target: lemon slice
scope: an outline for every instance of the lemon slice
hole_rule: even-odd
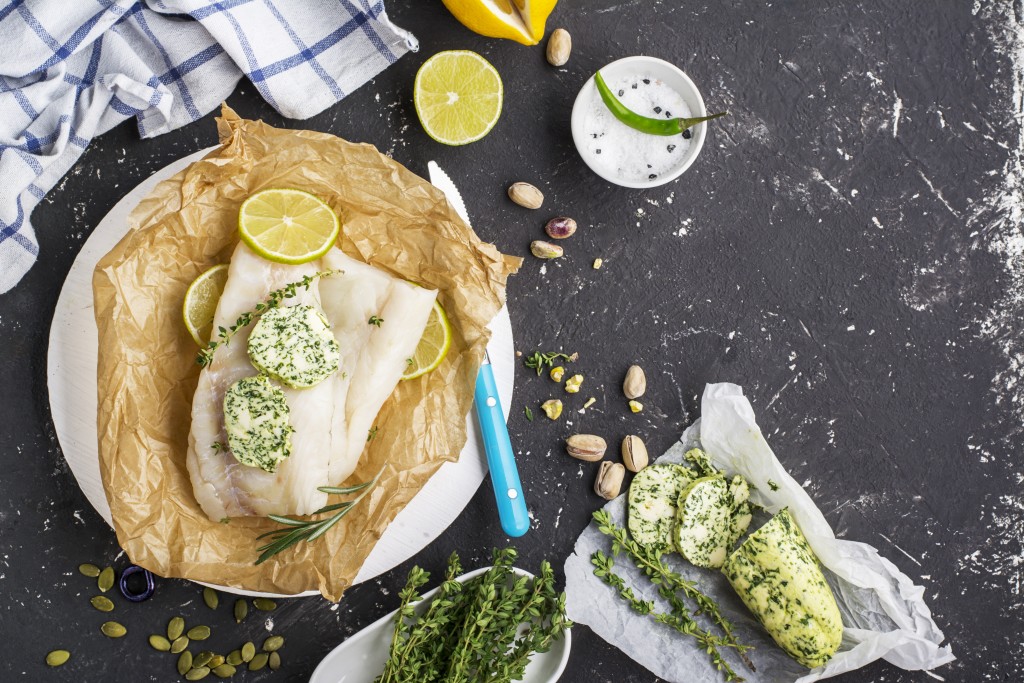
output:
[[[437,141],[449,145],[464,145],[483,138],[494,126],[500,117],[503,100],[503,85],[497,70],[479,54],[469,51],[456,50],[440,52],[429,59],[419,68],[414,83],[414,105],[421,124],[428,135]]]
[[[340,228],[338,216],[326,203],[310,193],[293,189],[267,189],[252,195],[243,202],[239,212],[239,229],[242,240],[260,256],[276,263],[296,265],[315,260],[327,252],[336,241]]]
[[[424,375],[437,368],[446,356],[451,344],[452,333],[449,321],[441,305],[435,301],[424,332],[419,342],[413,357],[409,361],[408,366],[401,380],[410,380]]]
[[[210,339],[217,305],[223,291],[228,275],[228,264],[222,264],[213,267],[201,274],[191,283],[186,292],[183,305],[183,318],[186,327],[192,337],[198,345],[205,346]]]

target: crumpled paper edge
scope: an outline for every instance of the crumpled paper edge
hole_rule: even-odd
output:
[[[724,613],[736,626],[740,642],[754,645],[756,649],[749,653],[759,671],[747,671],[733,654],[724,655],[747,681],[808,683],[849,672],[882,658],[906,670],[931,670],[955,659],[923,598],[924,590],[868,544],[838,539],[805,490],[786,472],[763,437],[750,404],[737,384],[707,384],[702,401],[702,418],[688,428],[677,443],[655,462],[682,462],[684,452],[697,446],[706,450],[715,465],[729,474],[742,474],[752,485],[752,501],[772,514],[788,506],[823,565],[843,615],[844,635],[840,650],[826,665],[807,671],[785,655],[740,603],[721,573],[698,570],[673,553],[662,558],[717,599]],[[590,554],[598,548],[608,553],[611,545],[592,523],[582,533],[565,565],[568,617],[584,624],[657,675],[673,683],[697,683],[723,680],[694,641],[629,610],[620,597],[593,575]],[[626,557],[616,560],[616,570],[643,599],[653,599],[664,610],[665,605]],[[626,526],[626,498],[625,494],[604,506],[618,525]],[[764,514],[755,525],[768,519]],[[772,491],[769,480],[778,486]]]

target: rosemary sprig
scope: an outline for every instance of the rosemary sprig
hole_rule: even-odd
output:
[[[578,357],[577,352],[570,355],[559,352],[541,352],[537,351],[524,358],[524,365],[530,369],[535,369],[538,376],[542,374],[544,368],[553,366],[555,361],[560,360],[564,360],[568,362],[574,362]]]
[[[689,617],[687,609],[677,612],[674,604],[672,613],[657,612],[653,601],[643,601],[636,597],[632,589],[626,586],[624,579],[613,572],[614,560],[597,550],[591,557],[591,562],[594,567],[594,574],[618,593],[630,606],[638,614],[651,616],[656,622],[664,624],[685,635],[693,636],[707,653],[718,670],[725,673],[727,681],[743,681],[722,657],[718,650],[719,647],[728,646],[722,639],[701,628],[698,623]],[[663,585],[659,592],[663,595],[673,592]]]
[[[267,515],[268,518],[286,526],[261,534],[257,539],[269,538],[272,540],[256,549],[261,552],[255,564],[259,565],[274,556],[300,542],[313,542],[322,536],[335,525],[359,503],[377,481],[382,473],[378,473],[371,481],[347,487],[322,486],[317,489],[327,494],[346,495],[362,491],[353,500],[325,506],[314,512],[310,517],[328,513],[335,513],[323,519],[301,519],[273,514]]]
[[[279,289],[270,292],[266,301],[257,303],[254,310],[245,312],[237,318],[235,323],[228,328],[222,326],[218,327],[216,339],[211,339],[205,348],[198,352],[196,362],[202,367],[208,366],[212,361],[215,350],[220,346],[228,344],[232,336],[252,323],[259,316],[271,309],[279,307],[284,300],[295,296],[299,288],[307,290],[319,279],[337,274],[341,272],[337,270],[328,270],[305,276],[299,281],[290,283]]]
[[[598,510],[592,514],[600,532],[610,537],[612,541],[612,550],[615,555],[625,553],[637,567],[655,584],[661,587],[659,591],[672,605],[674,614],[686,609],[675,594],[679,592],[696,604],[697,608],[695,615],[707,614],[725,636],[723,643],[734,650],[752,672],[756,670],[753,663],[744,653],[752,647],[739,644],[734,634],[732,624],[726,619],[715,601],[698,589],[694,583],[685,579],[666,565],[657,554],[645,548],[629,537],[628,532],[612,522],[609,513],[605,510]],[[670,592],[675,598],[668,597]]]

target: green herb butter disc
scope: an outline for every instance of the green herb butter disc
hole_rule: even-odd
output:
[[[291,387],[304,388],[315,386],[337,370],[340,362],[340,348],[326,320],[320,311],[307,304],[272,309],[263,314],[251,333],[248,343],[248,353],[253,365],[262,372]]]
[[[293,430],[289,422],[290,410],[283,391],[272,385],[268,377],[264,375],[240,379],[226,390],[224,401],[225,427],[231,452],[238,461],[244,465],[260,468],[268,472],[274,472],[279,463],[291,455],[291,434]]]

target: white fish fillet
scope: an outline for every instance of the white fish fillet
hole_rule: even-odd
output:
[[[187,464],[197,500],[210,519],[271,514],[309,514],[325,504],[327,497],[316,487],[341,484],[355,469],[376,415],[399,381],[425,327],[437,292],[415,286],[346,256],[336,247],[320,260],[298,266],[275,265],[259,257],[241,243],[232,256],[228,279],[215,316],[214,327],[232,325],[238,316],[265,300],[271,291],[323,270],[343,270],[343,274],[319,280],[309,291],[301,290],[284,305],[309,304],[324,311],[341,348],[340,370],[320,384],[303,390],[283,387],[291,412],[293,454],[272,473],[241,465],[228,450],[214,450],[212,443],[225,443],[223,399],[227,387],[240,378],[257,374],[247,355],[248,327],[236,334],[228,345],[218,348],[210,365],[201,371],[193,405]],[[373,314],[385,320],[380,327],[368,324]]]

